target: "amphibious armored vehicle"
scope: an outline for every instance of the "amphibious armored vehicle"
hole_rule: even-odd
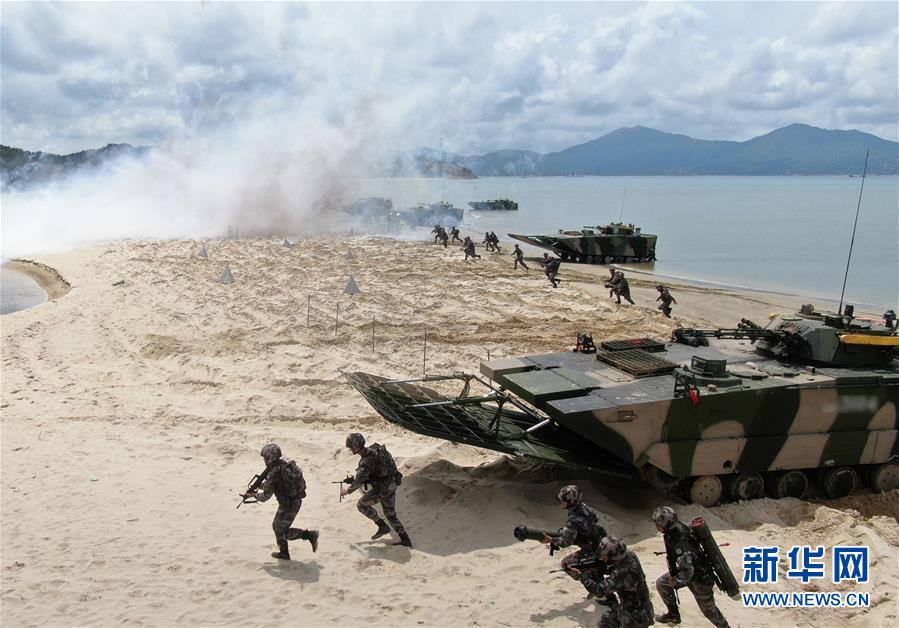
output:
[[[686,500],[708,506],[722,501],[772,497],[804,497],[814,491],[833,499],[848,494],[865,482],[872,490],[884,491],[899,487],[899,441],[897,437],[899,397],[899,337],[889,316],[883,325],[854,317],[851,305],[842,314],[817,312],[808,304],[794,315],[774,317],[764,329],[746,320],[733,329],[677,329],[668,343],[646,338],[578,344],[578,350],[482,362],[479,375],[459,374],[398,381],[358,372],[344,375],[384,418],[411,431],[516,455],[527,456],[644,480]],[[447,396],[425,386],[428,382],[455,379],[464,386],[458,397]],[[483,392],[471,394],[471,385],[483,386]]]
[[[498,200],[493,200],[473,202],[468,203],[471,208],[475,210],[518,210],[518,203],[509,199],[496,199]]]
[[[551,250],[565,261],[586,263],[629,262],[640,262],[655,261],[657,235],[641,233],[641,229],[631,224],[618,222],[594,227],[585,227],[580,230],[565,231],[560,229],[557,234],[543,235],[529,235],[507,234],[512,238],[532,245]]]
[[[455,207],[450,203],[442,201],[437,203],[423,204],[401,210],[398,213],[400,220],[410,226],[425,226],[442,225],[446,227],[453,226],[458,226],[462,224],[464,215],[464,209]]]

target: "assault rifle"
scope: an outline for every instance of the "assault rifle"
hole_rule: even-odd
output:
[[[256,493],[262,485],[271,469],[271,466],[266,466],[262,473],[253,476],[253,477],[248,484],[245,492],[240,492],[238,493],[242,498],[241,502],[237,505],[237,509],[245,503],[258,503],[258,499],[256,499]]]
[[[601,561],[597,555],[593,553],[588,553],[570,567],[576,568],[581,572],[588,570],[598,570],[598,579],[605,575],[605,563]],[[564,569],[558,569],[552,570],[548,573],[557,573],[567,571]]]
[[[558,530],[554,532],[546,530],[530,528],[524,525],[519,525],[514,528],[513,533],[516,539],[521,542],[528,540],[542,541],[544,536],[549,536],[552,540],[549,544],[550,557],[560,548],[557,542],[561,534]]]
[[[347,475],[343,480],[339,481],[334,481],[330,483],[342,485],[345,484],[349,485],[353,483],[354,479],[353,475]],[[342,502],[343,495],[339,489],[339,502]]]

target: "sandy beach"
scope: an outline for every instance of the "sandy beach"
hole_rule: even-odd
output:
[[[582,330],[596,338],[669,337],[673,327],[735,325],[742,316],[763,324],[770,312],[795,310],[803,298],[676,285],[673,320],[656,311],[653,279],[629,274],[635,306],[614,304],[601,284],[607,268],[562,265],[562,286],[553,290],[535,262],[527,272],[512,269],[511,248],[465,263],[460,249],[379,237],[304,237],[288,248],[279,238],[123,242],[41,257],[15,268],[36,278],[51,296],[47,303],[2,317],[2,472],[0,510],[0,623],[4,626],[142,625],[451,626],[595,625],[599,609],[579,584],[556,572],[558,560],[537,543],[518,543],[511,534],[516,523],[555,528],[565,523],[555,495],[563,483],[577,482],[611,534],[623,537],[642,560],[657,611],[664,608],[651,582],[666,569],[661,540],[648,516],[657,505],[671,501],[653,489],[624,485],[405,432],[382,419],[343,379],[337,369],[365,371],[398,378],[420,376],[427,334],[426,372],[477,371],[480,360],[568,349]],[[870,591],[870,609],[750,610],[718,593],[716,600],[732,626],[896,626],[899,572],[899,490],[886,495],[863,492],[831,503],[765,499],[715,507],[679,506],[682,519],[705,516],[736,573],[744,545],[867,545],[872,549],[871,581],[866,585],[787,581],[757,589]],[[335,482],[354,469],[357,461],[342,445],[352,430],[389,447],[405,476],[396,507],[414,542],[414,550],[369,540],[374,526],[355,509],[355,494],[339,503]],[[309,489],[296,525],[322,531],[317,554],[303,541],[292,542],[290,563],[272,560],[274,502],[236,508],[238,491],[262,468],[259,448],[273,440],[304,469]],[[683,626],[708,626],[688,592],[681,592]],[[362,293],[341,294],[351,274]],[[236,283],[218,283],[227,265]],[[203,244],[209,259],[194,256]]]

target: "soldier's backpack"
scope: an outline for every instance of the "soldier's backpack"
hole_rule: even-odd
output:
[[[392,479],[398,487],[401,483],[403,475],[398,470],[394,459],[385,446],[376,443],[371,445],[371,449],[375,450],[379,464],[379,474],[382,479]]]
[[[294,460],[286,460],[281,466],[281,471],[285,493],[292,498],[306,498],[306,483],[302,471]]]

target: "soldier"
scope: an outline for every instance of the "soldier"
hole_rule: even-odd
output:
[[[655,509],[652,518],[658,531],[663,534],[669,570],[657,579],[656,586],[660,596],[667,606],[668,612],[655,618],[656,622],[675,625],[681,622],[675,590],[686,586],[693,594],[702,613],[718,628],[729,628],[729,624],[715,604],[713,593],[714,579],[712,567],[700,548],[687,525],[679,521],[673,508],[665,506]]]
[[[561,567],[570,576],[577,580],[580,576],[579,570],[572,571],[572,567],[587,555],[595,553],[598,548],[600,540],[606,536],[606,531],[599,523],[599,518],[596,512],[584,503],[579,488],[575,485],[567,485],[560,490],[558,497],[561,506],[569,512],[565,527],[560,530],[560,536],[555,539],[545,534],[541,542],[547,544],[554,542],[560,549],[572,545],[578,545],[579,550],[565,557],[561,562]]]
[[[412,544],[407,532],[396,514],[395,503],[398,477],[395,462],[384,446],[375,444],[365,448],[364,435],[353,433],[346,438],[346,447],[361,458],[352,483],[347,488],[341,488],[340,495],[344,496],[354,491],[364,484],[368,484],[371,488],[358,500],[357,507],[362,514],[376,523],[378,528],[371,538],[376,539],[390,532],[390,528],[373,507],[374,504],[380,503],[387,520],[399,536],[400,540],[394,544],[411,548]]]
[[[612,603],[608,612],[602,615],[598,623],[599,628],[646,628],[653,624],[653,608],[643,569],[639,560],[635,553],[628,550],[624,542],[616,537],[606,537],[601,540],[598,553],[600,558],[607,566],[604,578],[596,581],[590,572],[580,574],[576,567],[570,570],[579,574],[581,584],[598,599],[609,598],[613,593],[618,603]]]
[[[611,289],[610,297],[614,294],[617,298],[617,304],[621,304],[621,299],[622,295],[630,304],[635,304],[630,295],[629,286],[628,282],[625,277],[623,272],[619,270],[614,270],[611,281],[607,282],[605,286]]]
[[[561,280],[557,277],[561,261],[559,258],[550,258],[548,253],[543,253],[543,259],[540,263],[544,269],[547,277],[554,288],[557,288]]]
[[[480,259],[482,257],[475,252],[475,246],[473,241],[466,235],[463,245],[465,256],[464,261],[467,261],[469,257],[476,258]]]
[[[278,502],[278,508],[272,524],[279,551],[271,553],[272,557],[283,560],[290,560],[287,541],[300,539],[309,541],[313,552],[317,552],[319,532],[315,530],[308,530],[290,527],[294,521],[302,505],[302,500],[306,495],[306,484],[301,470],[295,461],[283,459],[280,447],[273,443],[264,445],[260,453],[264,460],[268,471],[266,478],[261,487],[261,492],[247,493],[245,497],[254,497],[261,502],[267,501],[274,493]]]
[[[485,236],[482,244],[484,244],[487,251],[493,251],[493,243],[492,238],[489,232],[485,232]]]
[[[659,293],[659,297],[657,297],[657,301],[661,300],[662,302],[657,308],[662,311],[665,316],[671,318],[671,303],[678,303],[663,285],[657,285],[656,288]]]
[[[439,237],[444,247],[447,248],[448,246],[449,237],[445,229],[446,228],[441,227],[440,230]]]
[[[435,234],[434,237],[434,243],[437,243],[440,236],[440,234],[442,227],[439,225],[434,225],[433,229],[432,229],[431,233]]]
[[[462,244],[462,240],[459,238],[460,232],[457,226],[453,225],[451,228],[452,243],[454,244],[457,240],[458,241]]]
[[[496,252],[501,252],[501,250],[498,237],[496,235],[492,230],[490,234],[491,241]]]
[[[897,322],[897,316],[894,310],[890,309],[883,314],[884,326],[891,330],[896,330]]]
[[[520,248],[518,244],[515,244],[512,254],[515,257],[514,268],[516,270],[519,264],[526,270],[529,270],[523,258],[523,252]]]

